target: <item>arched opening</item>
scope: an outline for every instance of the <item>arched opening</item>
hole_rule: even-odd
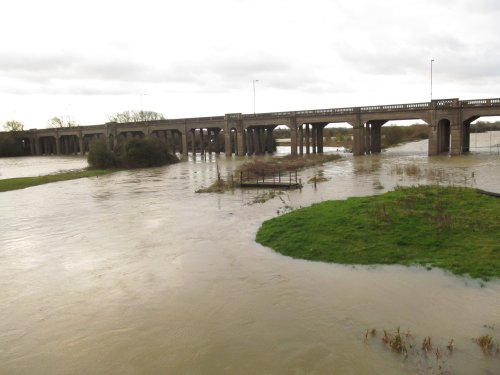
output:
[[[446,119],[442,119],[438,122],[437,129],[437,149],[438,153],[450,153],[450,147],[451,125],[450,120]]]
[[[473,116],[463,122],[462,152],[467,153],[467,152],[480,153],[484,152],[489,153],[493,152],[498,154],[500,149],[500,124],[499,117],[485,116],[481,117],[477,116]]]

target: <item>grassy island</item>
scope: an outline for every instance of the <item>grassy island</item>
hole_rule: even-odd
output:
[[[0,180],[0,192],[27,188],[30,187],[55,182],[98,176],[109,174],[118,171],[118,169],[83,169],[81,170],[75,170],[40,176],[28,177],[24,177],[5,179]]]
[[[327,201],[280,216],[264,222],[257,234],[256,241],[288,256],[310,260],[348,264],[387,264],[420,265],[427,267],[439,267],[459,275],[469,275],[475,278],[487,279],[500,277],[500,199],[484,195],[471,188],[426,186],[407,188],[398,188],[394,191],[372,197],[355,197],[340,201]]]

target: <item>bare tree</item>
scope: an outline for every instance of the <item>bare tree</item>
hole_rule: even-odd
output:
[[[49,126],[53,128],[75,127],[79,125],[76,122],[72,120],[68,117],[65,120],[64,118],[55,116],[48,121]]]
[[[123,123],[130,122],[141,122],[148,121],[161,120],[165,119],[164,115],[160,113],[152,111],[146,111],[140,110],[142,111],[125,111],[113,114],[108,116],[108,120],[111,122]]]
[[[5,131],[14,132],[20,132],[24,130],[24,124],[21,123],[21,122],[14,120],[9,120],[11,121],[7,121],[3,126],[3,129],[4,127]]]

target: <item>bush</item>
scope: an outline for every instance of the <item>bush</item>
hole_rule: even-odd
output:
[[[118,164],[118,160],[115,154],[108,148],[105,140],[98,139],[92,142],[90,148],[87,159],[89,164],[92,168],[96,168],[103,169],[116,167]]]
[[[0,134],[0,157],[19,156],[25,154],[22,146],[22,142],[13,134],[10,132],[6,133]]]
[[[125,142],[118,150],[119,157],[121,162],[121,165],[126,168],[138,168],[159,166],[174,163],[178,161],[177,157],[169,154],[166,144],[162,141],[156,138],[145,138],[143,139],[132,139]]]
[[[91,167],[96,168],[110,168],[114,167],[133,168],[139,168],[159,166],[167,164],[171,164],[179,161],[177,157],[169,154],[166,144],[157,138],[145,138],[143,139],[130,139],[121,144],[113,151],[109,150],[104,140],[100,140],[94,141],[91,145],[88,157],[88,162]]]

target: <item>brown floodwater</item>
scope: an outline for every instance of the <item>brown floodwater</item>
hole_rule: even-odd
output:
[[[486,333],[500,341],[500,280],[482,282],[435,269],[395,266],[347,266],[290,259],[254,242],[259,224],[284,210],[304,206],[327,199],[342,199],[352,196],[378,194],[400,185],[435,183],[465,185],[500,192],[500,158],[495,149],[484,148],[463,157],[426,157],[426,141],[399,147],[375,156],[357,157],[346,155],[343,160],[301,172],[304,189],[288,192],[263,204],[251,203],[263,190],[236,191],[223,194],[195,194],[195,190],[214,181],[218,162],[223,175],[233,170],[242,160],[215,156],[160,168],[121,172],[103,177],[68,181],[0,194],[0,374],[410,374],[428,374],[443,371],[454,374],[500,374],[500,355],[485,355],[472,339]],[[418,348],[425,336],[431,336],[433,345],[442,347],[442,357],[413,350],[407,358],[389,351],[381,341],[381,329],[394,329],[410,330]],[[4,176],[39,174],[38,159],[44,170],[72,169],[82,158],[36,158],[1,159],[0,170]],[[323,175],[328,181],[314,185],[306,182],[313,176]],[[375,327],[379,333],[365,342],[365,331]],[[451,356],[444,348],[452,338],[456,349]],[[489,143],[490,134],[483,134],[478,141]]]

